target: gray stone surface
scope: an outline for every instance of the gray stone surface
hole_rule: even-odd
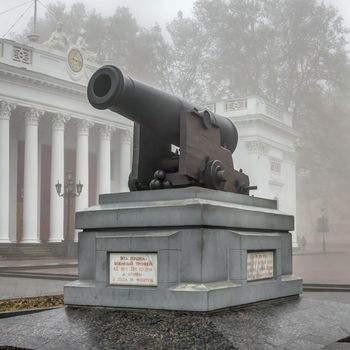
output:
[[[345,285],[350,283],[350,249],[349,252],[335,252],[317,253],[319,254],[311,253],[312,254],[305,253],[301,255],[293,255],[293,265],[294,273],[303,278],[304,283],[321,284],[326,284]]]
[[[0,300],[12,299],[13,298],[32,297],[36,297],[46,295],[62,295],[64,287],[70,280],[60,280],[36,278],[20,277],[10,277],[0,276]]]
[[[106,200],[101,200],[101,204],[76,213],[76,229],[93,229],[123,227],[125,228],[150,227],[209,226],[258,230],[290,231],[294,229],[294,216],[286,215],[271,206],[275,205],[274,201],[223,192],[196,188],[164,190],[160,191],[144,191],[106,195],[111,200],[106,204]]]
[[[311,297],[303,297],[299,299],[260,303],[250,307],[241,309],[228,309],[213,313],[199,313],[147,310],[126,310],[91,308],[63,308],[29,315],[0,319],[0,346],[15,346],[36,349],[192,349],[287,350],[300,350],[323,349],[347,349],[336,341],[350,336],[350,305],[327,300],[316,300]]]
[[[65,286],[65,304],[70,305],[82,305],[200,311],[207,311],[264,300],[301,294],[301,279],[292,276],[291,235],[289,231],[294,228],[293,218],[274,209],[274,201],[210,190],[195,188],[159,191],[149,191],[101,196],[100,203],[106,203],[77,213],[76,227],[84,229],[79,234],[79,280]],[[111,285],[109,278],[109,253],[137,253],[141,254],[156,253],[158,257],[157,286],[145,286]],[[251,251],[267,251],[274,253],[274,268],[273,279],[247,282],[247,254]]]
[[[350,291],[349,289],[347,290],[342,292],[338,291],[334,291],[330,290],[326,291],[318,291],[306,292],[306,295],[312,295],[313,300],[314,299],[325,300],[330,300],[330,299],[334,301],[343,303],[348,304],[350,304]]]
[[[99,195],[99,204],[112,204],[120,202],[124,203],[128,202],[163,201],[171,198],[174,200],[181,200],[199,198],[209,200],[248,205],[273,209],[277,209],[277,201],[256,197],[214,190],[207,189],[199,187],[188,187],[190,188],[171,189],[156,191],[126,192]]]
[[[24,297],[33,297],[45,295],[52,295],[63,294],[63,286],[77,276],[77,260],[57,258],[41,258],[43,259],[23,260],[6,260],[0,261],[0,300]]]
[[[344,343],[339,342],[335,343],[326,346],[321,350],[350,350],[350,344],[348,343]]]

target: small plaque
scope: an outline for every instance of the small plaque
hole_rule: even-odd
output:
[[[110,285],[128,285],[151,286],[157,286],[157,254],[155,253],[146,254],[140,253],[110,253]]]
[[[273,278],[274,274],[274,251],[264,251],[262,252],[247,252],[247,280],[250,281]]]

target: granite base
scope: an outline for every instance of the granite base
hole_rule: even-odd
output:
[[[9,346],[40,350],[63,349],[195,349],[283,350],[299,350],[334,349],[339,349],[349,344],[335,343],[350,336],[350,305],[328,300],[319,300],[304,296],[296,300],[264,302],[241,310],[231,309],[209,313],[198,313],[156,310],[126,310],[99,308],[75,308],[69,307],[22,316],[0,319],[0,347]]]
[[[79,280],[66,285],[64,291],[66,305],[81,305],[197,311],[208,311],[266,300],[300,294],[302,289],[302,280],[292,275],[292,243],[290,231],[294,228],[294,218],[277,210],[275,201],[235,194],[193,187],[185,189],[137,192],[106,195],[100,197],[99,205],[77,213],[76,220],[76,227],[83,230],[79,235]],[[153,284],[147,285],[132,285],[134,280],[130,277],[130,283],[118,284],[112,283],[111,274],[111,254],[122,254],[157,255],[157,264]],[[255,267],[247,264],[249,253],[259,253],[270,252],[273,257],[268,277],[264,276],[252,278],[251,269]],[[257,262],[258,269],[263,270],[266,264]]]

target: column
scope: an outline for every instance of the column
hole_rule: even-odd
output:
[[[31,108],[25,112],[25,143],[24,166],[24,187],[23,210],[23,228],[22,243],[39,243],[40,239],[38,229],[38,129],[39,121],[44,112],[35,108]]]
[[[132,135],[131,131],[127,130],[123,130],[122,132],[121,130],[120,145],[120,191],[123,192],[128,192],[129,190],[128,183],[129,177],[131,170],[131,145]]]
[[[111,134],[116,129],[108,125],[103,125],[99,130],[99,146],[98,153],[97,176],[97,198],[100,194],[107,193],[111,193]]]
[[[87,120],[80,120],[77,124],[77,137],[76,160],[76,184],[80,181],[83,185],[82,193],[76,199],[76,211],[84,209],[88,207],[89,191],[89,164],[88,160],[89,156],[89,146],[88,148],[89,140],[89,128],[94,124]],[[77,241],[78,237],[77,231],[76,229],[74,240]]]
[[[111,138],[111,150],[112,148],[111,157],[111,192],[114,193],[120,192],[120,145],[119,136],[117,133],[116,136]]]
[[[61,242],[64,238],[64,198],[59,196],[56,191],[56,185],[58,181],[62,184],[62,188],[64,188],[64,133],[65,123],[71,118],[63,113],[59,113],[52,118],[52,136],[51,159],[51,173],[50,196],[50,225],[49,242]]]
[[[9,188],[10,193],[9,206],[10,204],[9,227],[9,236],[11,242],[17,242],[17,195],[19,190],[17,185],[18,175],[18,141],[17,132],[13,133],[15,134],[10,133],[12,137],[10,137],[10,190]]]
[[[0,195],[0,243],[10,243],[9,220],[9,213],[10,191],[9,192],[10,184],[10,120],[11,112],[14,110],[15,106],[14,104],[4,101],[0,100]]]

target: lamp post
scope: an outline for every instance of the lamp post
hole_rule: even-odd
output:
[[[321,211],[321,215],[318,219],[317,224],[317,231],[321,233],[322,233],[323,237],[322,242],[322,251],[325,252],[326,250],[326,243],[325,234],[329,232],[329,227],[328,220],[325,215],[324,210],[324,208],[322,208]]]
[[[73,197],[78,197],[82,193],[83,185],[80,181],[76,186],[76,190],[74,187],[74,183],[73,176],[71,171],[66,172],[66,183],[63,193],[62,190],[62,185],[58,180],[56,185],[55,185],[57,193],[60,197],[62,197],[67,198],[68,202],[67,224],[66,235],[67,236],[68,235],[69,237],[70,221],[71,199]],[[66,236],[65,239],[67,238]]]

